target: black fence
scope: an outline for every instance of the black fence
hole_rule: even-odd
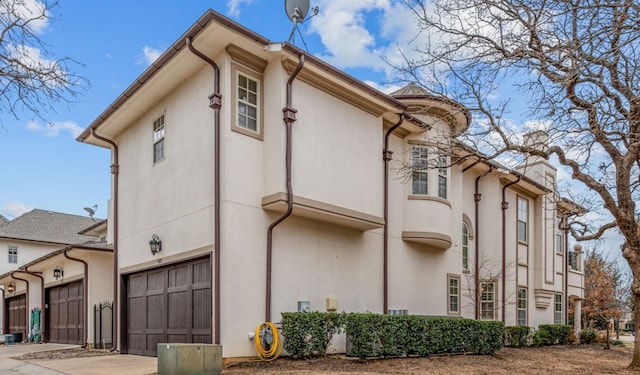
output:
[[[113,342],[112,337],[113,307],[113,302],[102,302],[102,303],[94,305],[94,349],[106,349],[112,347]]]

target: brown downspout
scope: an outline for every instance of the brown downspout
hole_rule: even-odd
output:
[[[28,280],[20,278],[15,276],[15,272],[23,272],[21,271],[15,271],[11,272],[11,277],[16,280],[24,281],[26,284],[26,307],[27,305],[26,312],[26,318],[27,332],[29,328],[30,319],[29,302],[29,284]],[[28,334],[23,335],[23,342],[26,341],[25,336],[28,340]]]
[[[480,241],[479,218],[479,203],[483,195],[479,193],[479,180],[487,175],[493,171],[493,166],[489,166],[489,170],[478,176],[475,180],[475,191],[474,195],[475,207],[475,227],[476,232],[475,239],[475,261],[474,270],[475,274],[474,279],[475,294],[476,298],[475,305],[475,319],[479,321],[480,315],[479,307],[480,303],[480,290],[479,267],[479,245]]]
[[[501,295],[502,301],[502,322],[505,323],[506,321],[506,211],[508,208],[509,203],[506,200],[506,189],[511,186],[517,183],[521,180],[521,176],[518,176],[517,180],[511,182],[504,185],[502,191],[502,202],[501,206],[502,210],[502,291]],[[517,284],[516,286],[516,299],[517,297]],[[516,268],[517,266],[517,260],[516,262]],[[516,320],[516,326],[517,324],[517,318]]]
[[[45,318],[44,320],[45,308],[45,297],[44,278],[42,275],[28,270],[28,267],[25,267],[25,272],[30,275],[34,276],[40,279],[41,283],[41,305],[40,328],[41,334],[39,343],[44,343],[44,336],[45,330],[44,326]]]
[[[218,65],[211,59],[198,50],[192,45],[191,38],[187,37],[186,42],[189,50],[198,57],[208,63],[212,68],[214,72],[214,93],[208,96],[209,102],[209,107],[214,110],[214,285],[214,344],[220,345],[221,341],[221,321],[220,316],[221,306],[221,290],[220,285],[221,275],[221,235],[220,231],[221,225],[221,181],[220,183],[221,170],[220,166],[221,152],[220,110],[222,103],[222,96],[219,89],[220,73]]]
[[[118,308],[118,277],[119,279],[118,265],[118,212],[119,170],[119,157],[117,144],[111,140],[98,135],[93,127],[91,129],[91,133],[95,138],[111,145],[113,152],[113,161],[111,167],[111,172],[113,175],[113,231],[113,296],[112,339],[113,342],[110,351],[116,351],[118,344],[117,336]]]
[[[272,259],[273,229],[291,215],[293,207],[292,170],[292,126],[296,119],[297,110],[292,107],[292,85],[294,80],[302,68],[305,61],[305,54],[299,54],[299,62],[296,68],[287,81],[286,92],[286,106],[282,109],[283,113],[283,117],[286,127],[286,150],[285,163],[286,175],[287,197],[287,209],[284,214],[271,223],[267,232],[266,287],[265,314],[265,322],[271,322],[271,307]]]
[[[559,229],[563,231],[563,244],[564,266],[564,293],[565,297],[564,302],[565,311],[564,316],[565,320],[565,324],[569,324],[569,308],[568,281],[569,273],[568,260],[569,256],[568,241],[568,234],[569,228],[567,224],[568,219],[566,215],[562,215],[561,221]],[[575,318],[574,320],[574,326],[575,324]]]
[[[383,314],[388,314],[388,198],[389,193],[388,184],[388,175],[389,177],[388,165],[392,158],[393,151],[389,149],[389,140],[392,133],[400,126],[404,119],[404,113],[399,114],[399,119],[397,123],[387,130],[385,137],[383,154],[384,166],[384,208],[383,251]]]
[[[88,263],[84,260],[77,258],[72,257],[66,253],[69,249],[70,251],[70,247],[65,248],[63,253],[64,257],[70,260],[82,263],[83,265],[83,279],[84,277],[83,286],[84,312],[83,323],[84,327],[83,331],[83,343],[82,348],[86,348],[88,343],[84,338],[88,337],[87,336],[88,330],[88,318],[89,310],[88,291],[89,279],[88,281],[89,272],[88,267]]]

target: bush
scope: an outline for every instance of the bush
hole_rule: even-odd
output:
[[[528,345],[529,341],[529,336],[531,332],[531,328],[527,326],[509,326],[504,329],[505,336],[504,337],[505,342],[504,343],[505,346],[516,347],[520,348],[520,347]]]
[[[341,332],[343,325],[344,314],[332,313],[311,312],[309,313],[282,313],[282,325],[283,347],[293,358],[302,358],[319,355],[324,355],[334,335]]]
[[[538,328],[538,339],[535,340],[537,345],[552,345],[557,344],[564,345],[568,343],[571,330],[571,325],[562,325],[554,324],[556,325],[547,324],[545,325],[540,325]]]
[[[590,329],[589,328],[582,330],[580,333],[580,342],[586,344],[590,344],[594,343],[597,337],[597,333],[594,329]]]
[[[623,346],[624,344],[621,340],[615,339],[617,340],[612,340],[611,343],[612,345],[617,346]]]

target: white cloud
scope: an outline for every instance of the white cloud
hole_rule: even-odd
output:
[[[408,9],[397,1],[387,0],[353,0],[349,1],[335,0],[319,0],[320,13],[310,21],[311,25],[310,30],[319,35],[325,50],[319,57],[342,69],[353,68],[368,68],[385,71],[389,75],[393,69],[382,59],[388,60],[393,64],[403,61],[397,47],[407,44],[417,33],[416,25],[411,14]]]
[[[250,4],[253,0],[230,0],[228,1],[227,2],[228,14],[233,17],[237,17],[236,18],[240,16],[240,8],[241,6],[246,4],[246,5]]]
[[[24,45],[10,45],[7,48],[12,58],[20,61],[23,65],[27,66],[36,71],[51,71],[46,78],[42,77],[39,81],[51,88],[66,86],[68,84],[66,72],[56,61],[47,59],[41,55],[41,51],[39,49]]]
[[[142,50],[144,57],[144,59],[147,65],[151,65],[162,53],[162,51],[145,45]]]
[[[35,34],[41,34],[49,25],[48,12],[44,3],[36,0],[23,0],[19,1],[0,1],[0,8],[2,13],[6,15],[10,14],[13,16],[5,16],[13,21],[19,19],[23,21],[23,22],[28,21],[25,25],[27,27]]]
[[[83,128],[79,126],[79,125],[72,121],[64,121],[52,122],[45,125],[39,123],[36,121],[32,120],[25,124],[26,128],[31,131],[40,133],[47,137],[56,137],[61,132],[67,131],[74,139],[82,132]]]
[[[3,207],[0,210],[0,214],[10,219],[15,218],[34,209],[32,207],[21,202],[9,201],[4,203]]]

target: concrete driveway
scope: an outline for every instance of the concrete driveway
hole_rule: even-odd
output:
[[[62,374],[71,375],[139,375],[155,374],[157,370],[157,358],[151,357],[128,355],[115,355],[92,357],[61,359],[19,361],[11,358],[34,352],[78,347],[73,345],[51,344],[19,344],[17,345],[0,345],[0,375],[10,374],[31,375],[58,375]]]

